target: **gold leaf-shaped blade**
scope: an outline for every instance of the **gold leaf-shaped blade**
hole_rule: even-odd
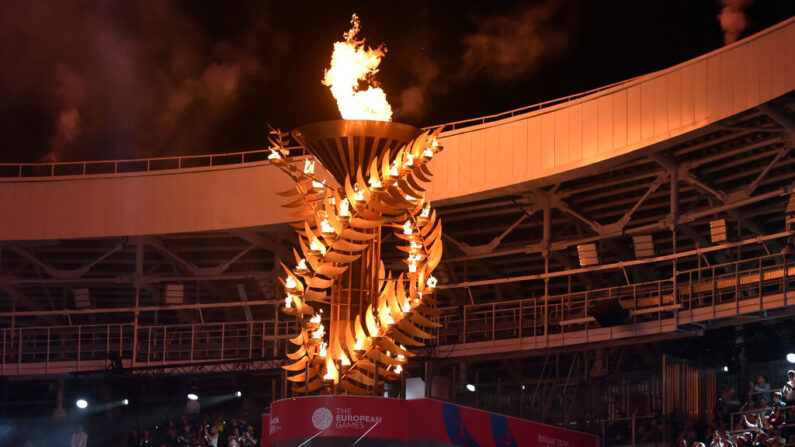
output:
[[[313,301],[324,301],[327,297],[326,292],[310,289],[305,292],[305,299]],[[313,312],[309,313],[313,315]],[[304,305],[307,306],[309,305]]]
[[[427,316],[432,316],[433,318],[437,317],[441,315],[441,310],[430,307],[423,303],[423,304],[418,305],[415,309],[420,312]],[[427,296],[423,296],[423,302],[428,302],[434,299]]]
[[[388,351],[394,354],[400,354],[406,356],[414,356],[414,354],[407,350],[403,348],[401,348],[396,344],[388,337],[382,337],[378,342],[378,346],[384,351]]]
[[[377,350],[373,350],[371,349],[365,354],[367,358],[374,362],[378,362],[379,364],[386,365],[397,365],[403,363],[398,360],[394,358],[388,356],[384,354]]]
[[[357,241],[370,241],[375,237],[375,233],[368,233],[360,232],[350,228],[346,228],[348,229],[343,230],[341,234],[342,237],[348,240]]]
[[[424,237],[429,234],[435,227],[437,216],[436,210],[432,208],[429,218],[428,222],[420,228],[420,234]]]
[[[329,288],[333,285],[334,281],[330,279],[323,279],[315,276],[308,279],[308,285],[310,288],[321,289],[325,289]]]
[[[319,378],[310,381],[309,386],[307,391],[306,386],[293,386],[292,388],[293,392],[297,394],[306,393],[310,393],[316,391],[324,386],[324,382]]]
[[[286,204],[283,204],[282,207],[287,208],[296,208],[300,207],[305,206],[307,205],[307,201],[304,197],[300,197],[300,198]]]
[[[303,209],[302,210],[290,213],[288,213],[288,216],[293,217],[300,218],[304,218],[313,214],[313,210],[309,207],[307,207]]]
[[[306,368],[306,364],[308,360],[305,356],[294,363],[287,365],[282,366],[282,369],[289,371],[297,372],[298,371],[304,371]]]
[[[370,374],[371,375],[375,375],[375,364],[366,358],[365,358],[356,363],[357,368]],[[379,364],[378,371],[379,375],[384,376],[390,372],[386,369],[385,369],[383,364]]]
[[[427,267],[429,271],[433,271],[439,263],[441,259],[443,252],[443,245],[440,238],[433,245],[430,250],[426,263]]]
[[[302,330],[296,337],[289,339],[290,342],[296,345],[301,346],[304,344],[304,334]]]
[[[373,313],[372,305],[368,305],[368,307],[365,316],[365,323],[368,332],[370,336],[378,336],[379,329],[375,321]]]
[[[365,350],[370,348],[371,343],[369,338],[365,332],[361,322],[361,318],[358,314],[355,318],[355,338],[362,340],[362,349]]]
[[[287,357],[292,360],[298,360],[304,357],[307,353],[306,349],[302,344],[296,351],[291,353],[287,353]]]
[[[349,177],[345,178],[344,188],[345,194],[351,206],[355,207],[357,202],[355,198],[355,192],[350,181]]]
[[[368,246],[365,244],[348,241],[344,239],[338,239],[332,243],[331,248],[336,251],[354,252],[358,252],[363,250]]]
[[[375,392],[371,389],[367,389],[359,386],[354,383],[355,382],[349,381],[344,380],[339,383],[341,388],[348,393],[356,395],[371,395]]]
[[[412,189],[419,192],[423,192],[427,191],[417,182],[413,173],[406,176],[406,182],[410,185]]]
[[[397,309],[401,312],[407,300],[405,289],[405,284],[403,280],[403,274],[401,273],[398,279],[396,290],[396,306],[400,307]]]
[[[384,223],[382,219],[374,220],[370,220],[359,218],[354,218],[349,219],[349,226],[354,228],[363,229],[369,229],[376,228]]]
[[[299,193],[298,189],[294,187],[288,190],[279,192],[276,192],[277,195],[284,197],[288,197],[296,195],[300,194]]]
[[[316,269],[316,273],[330,278],[333,278],[345,272],[348,268],[348,266],[344,266],[338,267],[334,266],[329,263],[323,263]]]
[[[396,342],[406,346],[411,346],[420,347],[425,344],[412,338],[407,335],[394,327],[389,333],[389,337],[396,341]]]
[[[412,175],[416,176],[420,181],[426,182],[426,183],[431,181],[431,179],[422,172],[420,168],[416,168],[412,173]]]
[[[417,312],[412,312],[407,316],[412,322],[417,324],[423,326],[431,328],[438,328],[442,327],[442,325],[428,319],[424,317],[421,313]]]
[[[428,177],[432,177],[433,175],[427,165],[428,164],[424,164],[420,165],[418,170]]]
[[[346,374],[345,378],[358,383],[371,387],[375,385],[374,378],[364,374],[359,371],[353,370]]]
[[[359,190],[362,194],[365,202],[369,202],[372,194],[368,185],[365,181],[362,172],[361,167],[358,167],[356,173],[356,180],[359,186]]]
[[[309,254],[310,249],[307,243],[304,238],[299,238],[299,246],[305,258],[313,271],[315,271],[320,264],[319,260],[314,256]]]
[[[406,319],[401,319],[398,323],[398,327],[403,331],[408,334],[414,337],[425,339],[430,339],[435,338],[431,334],[424,331],[420,329],[413,323]]]
[[[353,262],[359,258],[362,254],[349,255],[343,254],[337,251],[329,251],[324,258],[324,259],[329,262],[344,264],[349,264]]]
[[[341,340],[345,348],[348,353],[348,357],[352,362],[356,360],[355,355],[355,337],[353,333],[353,328],[350,321],[345,321],[341,328],[344,333],[344,340]]]
[[[404,195],[407,194],[412,196],[416,198],[420,198],[423,195],[424,189],[416,190],[404,179],[398,180],[398,185],[401,191]]]
[[[380,211],[367,208],[361,208],[356,211],[361,218],[372,221],[376,221],[384,223],[390,220],[380,213]],[[371,205],[376,202],[377,201],[372,201]]]

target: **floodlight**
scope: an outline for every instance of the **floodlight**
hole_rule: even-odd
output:
[[[199,399],[198,395],[192,392],[187,394],[187,398],[192,401],[195,401]]]
[[[795,353],[788,353],[786,356],[786,360],[790,363],[795,363]]]
[[[476,389],[475,385],[471,384],[467,384],[466,387],[467,390],[471,392],[474,392]]]
[[[78,399],[75,404],[76,404],[77,408],[82,409],[83,409],[87,408],[88,404],[87,400],[80,398],[82,399]]]
[[[242,397],[242,392],[240,391],[236,391],[235,393],[235,397],[239,398]]]

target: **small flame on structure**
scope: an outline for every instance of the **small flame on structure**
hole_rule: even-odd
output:
[[[348,357],[343,353],[341,353],[340,361],[342,366],[350,366],[351,364],[351,363]]]
[[[325,342],[321,342],[318,349],[318,355],[321,357],[326,357],[327,351],[327,343]]]
[[[362,350],[363,346],[363,340],[361,337],[357,337],[355,343],[354,349],[358,351],[358,350]]]
[[[341,201],[339,209],[339,216],[342,217],[349,217],[350,213],[349,209],[350,205],[348,200],[349,199],[345,198]]]
[[[306,263],[306,261],[303,257],[298,263],[295,269],[301,271],[308,270]]]
[[[319,314],[315,314],[310,320],[310,323],[320,323],[321,321],[321,317]]]
[[[360,30],[360,22],[358,16],[354,14],[351,20],[351,29],[343,35],[345,41],[335,42],[331,60],[331,66],[325,73],[322,83],[329,87],[336,101],[343,119],[352,120],[358,119],[384,121],[391,121],[392,113],[391,107],[387,101],[385,93],[374,80],[380,63],[387,50],[383,44],[374,49],[366,47],[363,39],[357,41],[356,37]],[[360,81],[368,85],[366,90],[359,90]]]
[[[331,234],[336,233],[334,229],[330,224],[327,219],[323,219],[321,222],[321,232],[325,234]]]
[[[403,227],[403,234],[406,235],[410,235],[413,233],[413,229],[412,229],[410,220],[407,220],[402,227]]]
[[[308,159],[305,160],[304,170],[304,174],[311,175],[313,175],[315,171],[315,162]]]
[[[290,295],[288,294],[285,298],[285,307],[288,309],[292,308],[292,295]]]
[[[321,339],[324,337],[325,333],[325,329],[323,324],[320,324],[317,329],[313,333],[313,338],[317,339]]]
[[[403,305],[403,309],[402,309],[404,313],[407,313],[411,311],[411,304],[409,300],[406,300]]]
[[[394,369],[394,373],[399,375],[400,374],[402,373],[402,365],[396,365],[398,366]]]
[[[431,276],[430,276],[427,281],[426,283],[427,287],[432,289],[436,287],[438,281],[435,277]]]
[[[285,284],[285,288],[288,289],[294,289],[297,287],[297,283],[293,277],[289,275],[286,279]]]

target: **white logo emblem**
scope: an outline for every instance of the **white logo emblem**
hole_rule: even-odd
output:
[[[333,421],[333,417],[332,413],[329,409],[325,408],[319,408],[314,411],[312,418],[312,423],[315,428],[320,430],[324,430],[331,426]]]

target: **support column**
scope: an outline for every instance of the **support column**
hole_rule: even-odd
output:
[[[543,199],[543,235],[541,243],[542,249],[542,254],[544,258],[544,271],[545,275],[544,282],[544,335],[547,342],[549,335],[549,314],[548,310],[549,304],[549,262],[551,242],[551,207],[549,195],[545,195]]]
[[[134,328],[132,352],[131,367],[135,366],[137,357],[138,343],[139,312],[140,304],[140,292],[142,284],[143,270],[143,241],[139,236],[136,240],[136,252],[134,281],[135,293]]]

